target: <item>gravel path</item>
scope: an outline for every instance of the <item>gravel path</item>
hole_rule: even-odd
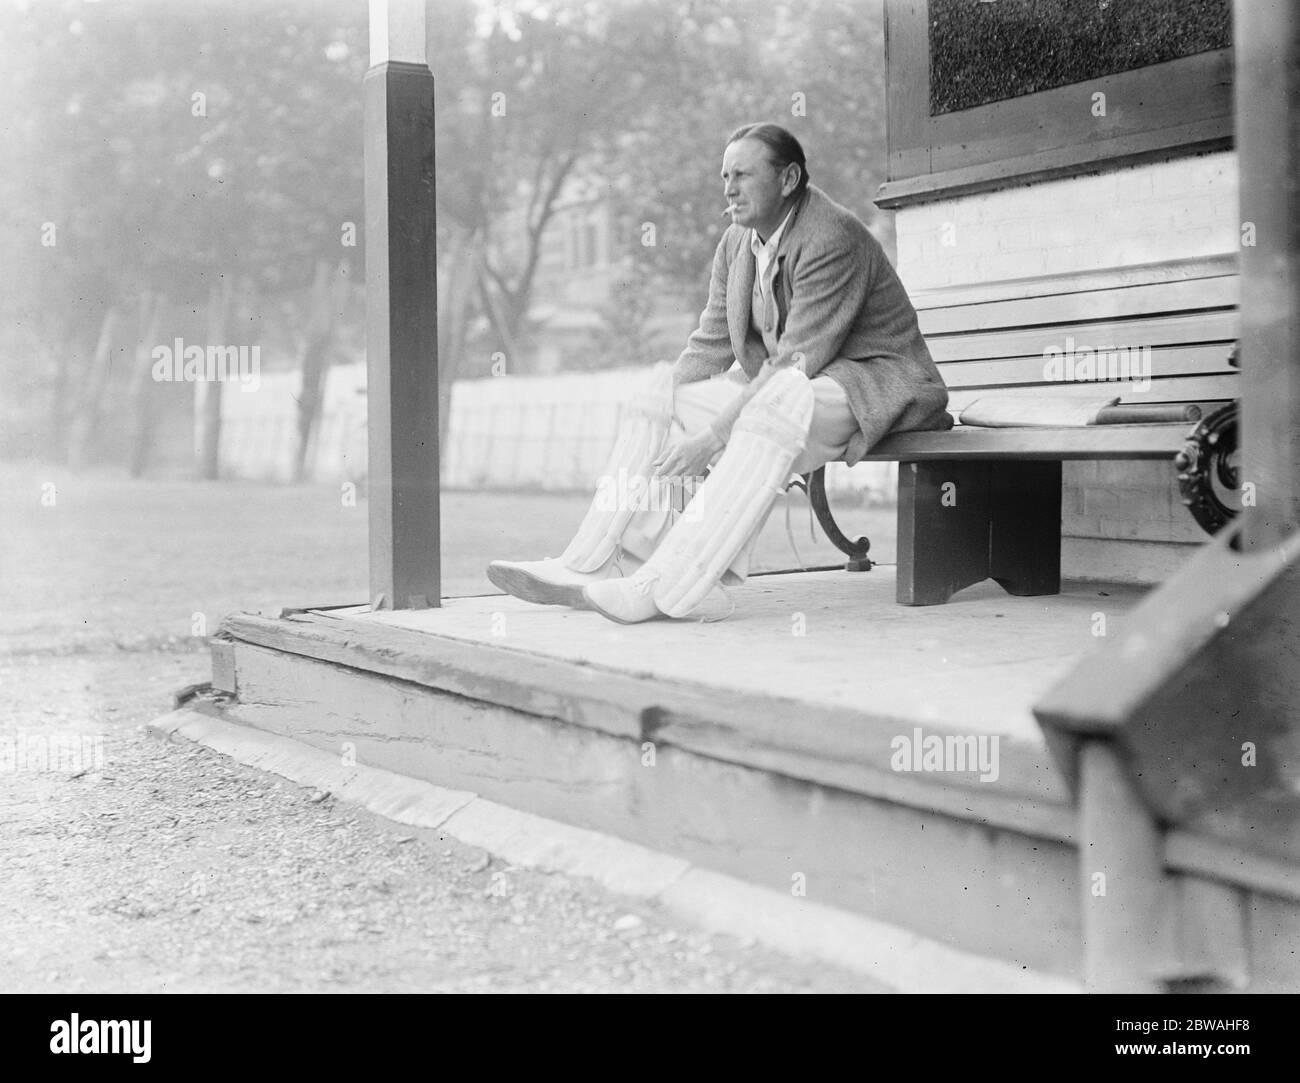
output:
[[[219,548],[210,541],[214,499],[238,500],[244,521],[258,525],[289,503],[319,499],[312,491],[194,489],[195,506],[187,510],[183,485],[88,480],[67,488],[83,497],[63,519],[25,515],[3,537],[4,574],[23,573],[3,584],[5,618],[26,633],[0,639],[0,992],[307,991],[883,991],[865,978],[687,927],[649,905],[617,896],[586,880],[506,866],[435,831],[412,831],[193,745],[149,737],[144,725],[169,710],[173,691],[209,677],[207,651],[176,628],[203,596],[225,607],[237,583],[245,594],[276,582],[274,602],[302,601],[305,581],[320,578],[300,548],[312,536],[319,555],[355,546],[355,523],[343,538],[299,526],[278,549],[262,534],[223,532]],[[135,525],[167,517],[170,564],[161,567],[156,535],[137,538],[134,560],[119,547]],[[463,516],[481,508],[480,536],[501,518],[500,504],[466,502]],[[82,750],[88,736],[88,763],[43,764],[51,750]],[[53,604],[32,583],[54,583],[64,601]]]
[[[0,738],[11,737],[19,768],[0,778],[0,992],[453,991],[871,991],[863,978],[792,960],[730,938],[704,935],[583,880],[502,865],[485,853],[428,831],[411,831],[191,744],[150,738],[141,727],[167,708],[167,691],[201,675],[201,654],[151,651],[57,658],[29,657],[0,663],[0,685],[5,691]],[[103,762],[66,763],[87,772],[40,769],[36,751],[72,734],[102,738]]]

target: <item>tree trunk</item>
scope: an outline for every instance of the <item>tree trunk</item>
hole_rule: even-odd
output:
[[[84,334],[72,335],[66,327],[62,339],[56,346],[54,359],[55,373],[50,392],[45,439],[41,454],[57,461],[67,462],[70,428],[76,415],[78,404],[73,394],[78,374],[85,370],[87,352]],[[100,321],[101,326],[107,318],[106,313]]]
[[[493,293],[486,265],[485,253],[478,251],[474,268],[474,274],[483,308],[501,342],[502,349],[506,356],[508,370],[517,371],[520,361],[517,333],[522,323],[522,315],[512,310],[504,310],[507,302]]]
[[[146,291],[141,300],[140,317],[132,378],[128,403],[133,415],[133,430],[129,466],[130,477],[136,478],[143,474],[152,443],[155,394],[152,377],[152,353],[157,341],[166,300],[163,294],[154,295]]]
[[[326,262],[318,261],[312,288],[306,334],[300,365],[301,381],[298,408],[297,440],[294,452],[293,481],[304,481],[309,444],[320,415],[325,375],[333,343],[337,316],[345,301],[348,280],[345,267],[342,263],[332,270]]]
[[[450,406],[453,383],[463,370],[463,358],[469,323],[472,317],[476,280],[477,252],[481,242],[477,230],[462,232],[453,243],[445,267],[446,288],[440,289],[439,338],[439,436],[440,462],[446,462],[447,442],[450,429]]]
[[[121,315],[115,307],[110,307],[105,314],[97,343],[86,377],[87,383],[71,426],[67,458],[70,468],[76,471],[83,469],[87,460],[92,442],[97,434],[99,409],[111,367],[113,345],[121,320]]]
[[[537,268],[540,263],[543,236],[552,217],[565,182],[579,159],[579,155],[572,153],[557,159],[549,180],[542,184],[545,168],[539,167],[533,199],[528,216],[526,257],[523,266],[512,283],[494,269],[485,252],[478,264],[486,314],[514,366],[519,365],[518,344],[524,330]]]
[[[220,455],[221,410],[223,385],[220,381],[199,381],[195,386],[195,463],[197,477],[206,480],[216,480],[220,474]],[[227,345],[229,334],[230,314],[234,290],[232,280],[224,275],[220,283],[213,283],[209,293],[207,339],[209,345]]]

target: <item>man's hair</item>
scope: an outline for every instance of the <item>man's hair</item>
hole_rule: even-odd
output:
[[[796,137],[786,129],[773,123],[750,123],[737,129],[727,138],[726,147],[744,138],[756,139],[767,146],[774,168],[781,170],[792,163],[800,167],[800,180],[791,196],[800,196],[808,186],[809,178],[804,151]]]

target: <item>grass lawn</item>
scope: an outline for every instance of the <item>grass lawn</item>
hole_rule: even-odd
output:
[[[0,540],[0,653],[174,645],[214,631],[223,615],[237,610],[274,611],[280,607],[363,602],[367,596],[367,503],[345,506],[338,486],[134,479],[106,470],[74,475],[60,468],[0,463],[0,495],[8,512]],[[443,595],[494,593],[482,570],[494,558],[524,559],[559,554],[583,515],[589,499],[579,494],[448,492],[442,498]],[[847,508],[839,519],[846,532],[869,534],[877,559],[894,560],[894,520],[892,508]],[[843,557],[821,537],[811,542],[806,499],[797,493],[790,496],[790,525],[800,555],[807,566],[837,564]],[[778,502],[766,525],[755,556],[755,571],[798,567],[786,535],[784,510]]]

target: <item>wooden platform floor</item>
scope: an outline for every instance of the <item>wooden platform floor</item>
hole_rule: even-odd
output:
[[[694,618],[621,626],[592,613],[555,606],[537,606],[503,595],[444,600],[442,609],[355,614],[356,619],[673,682],[690,682],[726,693],[735,690],[800,700],[810,706],[855,708],[917,724],[958,721],[965,727],[1034,740],[1039,732],[1030,710],[1032,703],[1104,634],[1113,635],[1145,590],[1131,586],[1072,583],[1058,596],[1014,599],[991,581],[960,592],[944,607],[907,607],[894,604],[894,569],[877,567],[868,573],[818,572],[759,576],[728,592],[735,611],[717,590]]]
[[[1031,712],[1032,705],[1080,657],[1118,629],[1144,589],[1092,582],[1067,583],[1059,596],[1013,598],[991,581],[962,591],[943,607],[902,607],[894,602],[894,569],[879,567],[867,573],[819,572],[753,576],[744,586],[713,594],[695,618],[621,627],[591,612],[536,606],[502,595],[445,599],[441,609],[372,613],[363,609],[314,613],[373,634],[387,628],[422,633],[429,655],[438,658],[450,646],[480,649],[485,666],[525,681],[539,671],[574,693],[616,697],[620,688],[634,688],[635,707],[693,716],[692,743],[720,757],[895,799],[924,784],[930,802],[940,781],[962,802],[961,791],[1010,799],[1017,807],[989,817],[1008,826],[1023,814],[1036,820],[1024,799],[1055,824],[1037,824],[1050,835],[1067,834],[1069,796]],[[898,737],[918,751],[918,736],[998,737],[998,772],[898,771]],[[875,782],[858,784],[863,769]]]
[[[290,611],[277,619],[240,613],[227,618],[214,646],[214,686],[230,696],[218,708],[228,720],[528,812],[613,835],[747,881],[790,891],[792,872],[816,885],[816,898],[971,950],[1066,975],[1076,973],[1079,956],[1077,811],[1030,708],[1078,658],[1118,631],[1142,590],[1074,582],[1059,596],[1014,599],[992,583],[965,590],[944,607],[908,608],[895,604],[892,568],[753,576],[745,586],[711,597],[700,618],[618,626],[591,612],[535,606],[499,595],[447,599],[439,610],[370,613],[366,608]],[[984,752],[985,760],[899,763],[900,744],[920,754],[937,736],[946,751]]]

